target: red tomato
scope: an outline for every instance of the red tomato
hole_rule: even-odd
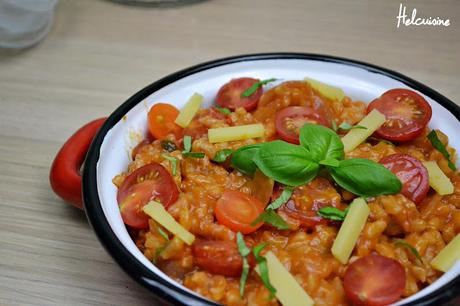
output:
[[[151,143],[147,140],[143,140],[133,148],[132,152],[132,156],[131,156],[133,160],[134,160],[137,154],[146,146],[150,144]]]
[[[173,106],[169,104],[163,103],[158,103],[151,107],[148,113],[148,127],[151,135],[157,139],[161,139],[165,138],[169,134],[174,134],[177,139],[181,138],[183,134],[183,129],[175,123],[175,120],[179,114],[179,111]]]
[[[258,100],[259,100],[263,92],[262,87],[259,87],[253,94],[248,97],[242,97],[242,93],[249,88],[255,83],[259,82],[260,80],[252,78],[245,77],[243,78],[239,78],[233,79],[229,82],[223,85],[219,90],[216,97],[216,102],[219,106],[233,110],[239,107],[244,107],[248,111],[254,110],[256,108]]]
[[[375,100],[368,105],[367,112],[376,109],[386,116],[386,122],[374,133],[379,137],[392,141],[399,142],[410,141],[420,135],[430,120],[432,115],[432,111],[431,107],[424,98],[412,90],[404,89],[393,89],[386,92],[379,98]]]
[[[254,226],[249,225],[265,210],[265,205],[256,198],[242,192],[230,190],[226,190],[217,203],[215,209],[215,215],[219,223],[227,227],[233,231],[238,232],[238,231],[244,234],[248,234],[253,232],[263,225],[263,222],[262,222]]]
[[[144,228],[148,227],[148,218],[142,210],[143,206],[151,200],[157,200],[163,204],[167,208],[177,200],[179,192],[177,187],[168,171],[161,165],[157,163],[151,163],[140,168],[131,173],[124,181],[120,187],[117,194],[117,200],[120,206],[120,211],[124,222],[129,225],[138,228]]]
[[[238,251],[236,244],[234,242],[226,241],[214,241],[209,240],[205,241],[196,241],[192,246],[192,251],[194,258],[194,263],[200,268],[206,271],[214,274],[218,274],[231,277],[237,277],[241,275],[242,267],[242,258]]]
[[[399,300],[405,287],[406,277],[405,271],[402,265],[396,260],[380,255],[371,254],[358,259],[349,265],[344,276],[344,288],[346,295],[355,305],[376,306],[390,304]]]
[[[279,211],[283,212],[289,217],[295,219],[299,222],[300,226],[306,228],[313,228],[317,225],[322,224],[328,224],[327,220],[317,215],[317,213],[315,210],[305,211],[299,210],[296,206],[295,202],[291,199],[279,208]]]
[[[320,124],[330,128],[330,123],[323,114],[319,111],[308,107],[298,106],[291,106],[283,109],[276,114],[275,124],[276,130],[282,139],[288,142],[295,144],[299,144],[299,133],[300,129],[304,124],[309,123]]]
[[[380,160],[381,165],[382,164],[396,175],[401,181],[403,185],[400,193],[418,205],[426,196],[429,189],[429,179],[427,170],[421,162],[410,155],[404,154],[392,154]]]

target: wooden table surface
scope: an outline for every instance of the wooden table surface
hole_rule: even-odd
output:
[[[181,7],[160,9],[132,7],[101,0],[61,0],[57,8],[54,26],[46,39],[38,46],[22,52],[1,52],[0,59],[0,305],[47,304],[71,305],[76,304],[146,305],[154,303],[152,296],[128,277],[104,250],[89,227],[84,213],[67,205],[53,194],[48,183],[49,168],[55,154],[69,135],[88,120],[110,114],[117,106],[142,87],[167,74],[197,63],[221,57],[246,53],[282,51],[321,53],[356,59],[396,70],[431,86],[455,102],[460,103],[460,0],[410,1],[407,9],[417,8],[419,16],[438,16],[452,20],[449,27],[395,27],[400,1],[281,0],[212,0]]]

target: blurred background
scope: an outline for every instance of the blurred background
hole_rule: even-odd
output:
[[[26,49],[5,48],[0,51],[0,218],[0,304],[134,304],[152,304],[152,297],[125,275],[105,252],[90,229],[83,213],[69,206],[52,194],[48,184],[49,167],[55,154],[66,139],[81,125],[95,118],[108,115],[119,105],[144,86],[179,69],[217,58],[248,53],[286,51],[327,54],[359,60],[395,70],[430,86],[460,105],[460,0],[418,0],[414,1],[340,0],[220,0],[194,1],[188,4],[147,7],[126,5],[106,0],[61,0],[55,3],[54,17],[50,17],[49,27],[43,28],[42,41]],[[449,27],[417,26],[396,26],[400,3],[406,6],[409,14],[415,7],[419,16],[451,19]],[[15,16],[0,11],[0,23]]]

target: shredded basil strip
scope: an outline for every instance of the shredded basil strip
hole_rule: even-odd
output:
[[[231,110],[227,109],[229,108],[223,108],[218,106],[214,107],[221,113],[227,115],[231,114]]]
[[[272,209],[267,209],[263,212],[249,225],[254,226],[261,222],[269,223],[270,224],[276,228],[280,230],[287,230],[289,229],[289,225]]]
[[[270,299],[273,298],[276,293],[276,289],[271,285],[269,278],[268,269],[266,261],[266,258],[260,255],[260,252],[266,247],[266,243],[263,243],[258,245],[253,248],[253,253],[255,258],[258,265],[259,270],[261,279],[264,285],[270,292]]]
[[[173,152],[173,151],[177,150],[175,143],[169,140],[162,140],[161,143],[161,147],[165,150],[169,152]]]
[[[269,209],[273,209],[273,210],[277,209],[287,202],[290,198],[292,195],[294,189],[291,187],[285,186],[285,187],[280,196],[266,207],[267,211]]]
[[[163,155],[161,156],[169,161],[170,161],[171,165],[172,175],[175,176],[177,172],[177,167],[178,159],[174,157],[169,156],[165,154],[161,154]]]
[[[338,126],[338,129],[343,130],[362,129],[367,129],[367,127],[360,125],[352,125],[346,122],[344,122]]]
[[[451,157],[450,154],[447,150],[445,145],[440,141],[437,135],[435,130],[432,130],[427,136],[428,139],[431,143],[433,147],[437,150],[447,159],[449,168],[453,170],[453,171],[457,170],[455,164],[451,161]]]
[[[167,233],[159,227],[157,229],[159,234],[167,241],[169,241],[169,237]]]
[[[162,252],[166,249],[167,244],[166,244],[162,246],[157,248],[155,252],[155,254],[152,260],[152,263],[155,264],[156,264],[156,263],[158,259],[158,258]]]
[[[349,209],[349,207],[348,207],[343,211],[339,209],[334,207],[328,206],[329,207],[324,207],[320,209],[317,211],[317,215],[322,217],[328,219],[335,221],[343,221],[345,218]]]
[[[249,272],[249,264],[247,258],[251,251],[250,250],[245,243],[243,236],[239,231],[237,234],[237,242],[238,250],[243,259],[242,274],[241,273],[240,284],[240,296],[243,297],[244,295],[245,286]]]
[[[276,78],[270,78],[272,79],[268,79],[257,82],[253,84],[248,88],[241,94],[241,97],[248,97],[255,93],[259,88],[271,82],[273,82],[277,80]]]
[[[201,152],[186,152],[182,154],[184,155],[182,156],[186,157],[199,158],[203,158],[205,157],[205,153]]]
[[[233,150],[229,149],[225,149],[218,151],[212,160],[218,163],[222,163],[226,161],[229,156],[233,153]]]
[[[191,151],[192,143],[192,137],[188,135],[187,135],[183,137],[184,150],[183,153],[187,153]]]
[[[420,262],[423,262],[422,259],[421,255],[419,253],[416,248],[412,246],[412,245],[401,239],[396,239],[395,241],[395,245],[402,246],[410,250]]]

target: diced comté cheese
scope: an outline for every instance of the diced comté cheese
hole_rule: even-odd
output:
[[[384,115],[375,109],[374,109],[357,124],[366,128],[364,129],[352,129],[342,138],[342,142],[344,146],[344,150],[346,153],[351,151],[364,141],[378,129],[383,125],[386,119]]]
[[[171,216],[165,209],[161,203],[155,201],[151,201],[143,207],[143,211],[149,216],[165,228],[187,244],[190,245],[194,242],[195,238],[193,234],[188,231]]]
[[[214,143],[231,141],[242,140],[251,138],[255,138],[262,137],[265,132],[264,126],[261,124],[251,124],[247,125],[217,128],[212,128],[208,130],[208,138],[209,142]]]
[[[460,260],[460,233],[446,245],[430,263],[432,267],[440,271],[446,272],[455,264],[457,260]]]
[[[441,195],[446,195],[454,193],[454,186],[450,180],[439,167],[435,161],[422,162],[428,172],[429,178],[429,184],[437,193]]]
[[[321,82],[313,79],[307,78],[303,80],[308,83],[313,89],[317,90],[320,94],[329,99],[341,101],[345,96],[345,94],[342,89]]]
[[[331,251],[334,257],[338,259],[343,264],[347,263],[362,230],[366,222],[370,212],[370,210],[365,200],[361,198],[356,198],[351,204],[348,212],[340,228],[332,247]]]
[[[194,93],[189,99],[185,106],[182,108],[179,114],[176,118],[175,123],[180,126],[184,128],[188,126],[200,108],[203,101],[203,96],[197,93]]]
[[[303,289],[296,280],[271,251],[268,251],[265,255],[269,277],[270,282],[276,290],[276,296],[283,306],[307,306],[314,305],[314,301]],[[260,271],[257,266],[255,270],[260,276]]]

